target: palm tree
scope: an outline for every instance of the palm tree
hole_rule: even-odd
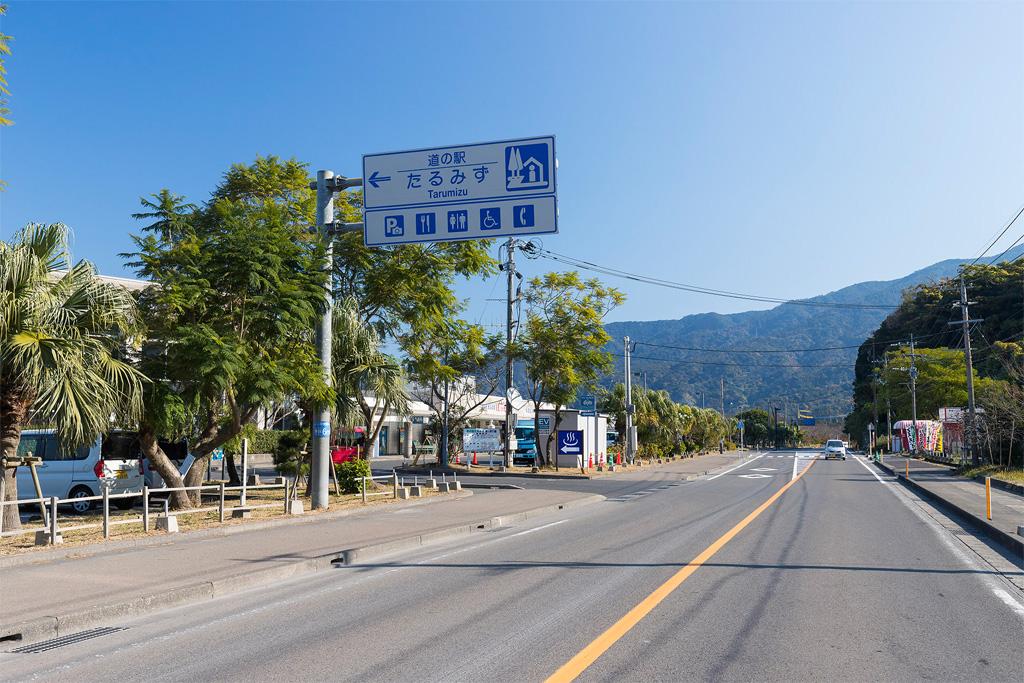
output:
[[[0,241],[0,458],[13,458],[17,452],[21,431],[28,421],[53,426],[66,446],[85,444],[109,428],[111,419],[136,420],[141,411],[143,375],[117,357],[119,347],[131,336],[137,325],[135,301],[126,289],[99,279],[93,266],[84,260],[72,266],[68,249],[69,230],[63,224],[30,224],[7,242]],[[16,467],[2,467],[7,500],[17,500]],[[17,506],[5,506],[5,530],[19,527]]]
[[[335,407],[338,421],[343,424],[353,424],[360,416],[367,430],[365,458],[376,452],[379,433],[389,412],[404,413],[408,411],[408,395],[403,371],[398,361],[383,351],[380,338],[375,329],[360,319],[356,302],[350,298],[334,309],[333,322],[332,366],[334,371]]]

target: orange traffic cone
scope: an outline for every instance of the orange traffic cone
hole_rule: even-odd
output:
[[[478,464],[477,456],[477,452],[473,452],[473,456],[472,463],[474,466]]]
[[[615,458],[615,464],[620,465],[621,463],[621,453],[616,453]]]
[[[588,468],[592,468],[593,466],[593,453],[588,454]]]

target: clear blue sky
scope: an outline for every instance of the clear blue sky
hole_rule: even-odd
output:
[[[0,196],[0,236],[7,237],[27,221],[62,221],[75,228],[75,257],[90,258],[107,274],[125,274],[117,253],[128,249],[138,197],[166,187],[201,202],[229,164],[267,154],[296,157],[316,167],[356,176],[362,153],[552,133],[558,137],[561,235],[544,238],[546,248],[632,271],[708,286],[786,297],[806,297],[866,279],[891,279],[943,258],[974,256],[1024,201],[1024,3],[800,4],[280,3],[13,3],[1,29],[15,38],[8,65],[14,126],[0,133],[0,175],[9,185]],[[631,299],[612,319],[672,318],[695,312],[748,310],[751,304],[618,282]],[[503,292],[493,281],[461,284],[475,318],[491,324],[504,320],[501,305],[483,301]],[[528,274],[558,267],[539,261],[525,264]]]

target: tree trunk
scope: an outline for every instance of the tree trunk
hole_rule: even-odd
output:
[[[540,406],[540,401],[534,401],[534,436],[536,452],[535,461],[536,466],[541,467],[544,463],[544,452],[541,447],[541,440],[539,428]]]
[[[144,424],[140,426],[139,439],[142,452],[152,467],[163,479],[166,487],[175,488],[185,486],[180,473],[173,463],[165,454],[160,447],[155,434],[151,426]],[[170,500],[171,508],[175,510],[187,509],[193,507],[191,498],[183,491],[175,491],[170,494]]]
[[[16,457],[21,431],[32,398],[25,393],[5,388],[0,394],[0,459]],[[8,502],[18,500],[16,467],[4,467],[1,472],[5,482],[5,497]],[[3,506],[3,531],[17,530],[21,528],[19,509],[17,505]]]
[[[228,475],[228,486],[241,486],[241,480],[236,467],[235,458],[233,453],[225,453],[224,457],[226,465],[226,471]]]

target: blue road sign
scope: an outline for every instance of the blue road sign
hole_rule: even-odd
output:
[[[557,444],[558,454],[563,455],[581,455],[583,452],[583,431],[579,430],[559,430]]]
[[[543,136],[530,138],[370,155],[363,156],[364,200],[364,241],[369,246],[503,237],[509,235],[557,234],[556,166],[554,137]]]
[[[584,395],[580,397],[580,405],[581,409],[586,410],[592,410],[596,409],[596,395]]]
[[[738,420],[737,425],[737,429],[741,431],[744,430],[745,426],[744,420],[740,419],[742,420]]]
[[[223,448],[217,448],[212,451],[211,456],[211,460],[216,461],[223,460],[224,456],[224,452]]]
[[[314,436],[319,437],[328,437],[330,434],[330,426],[329,422],[324,421],[314,422]]]

